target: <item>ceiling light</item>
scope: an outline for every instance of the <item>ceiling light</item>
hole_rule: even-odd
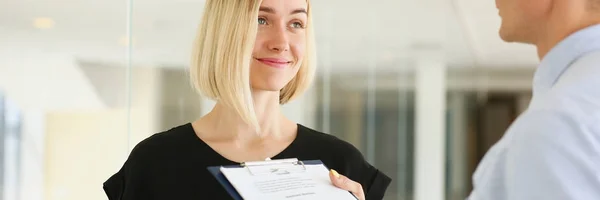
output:
[[[49,18],[36,18],[33,23],[34,27],[38,28],[39,29],[49,29],[54,27],[55,23],[53,19]]]

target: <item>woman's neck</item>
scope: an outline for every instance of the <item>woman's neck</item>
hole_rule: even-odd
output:
[[[285,134],[286,127],[285,124],[289,124],[291,122],[281,113],[279,101],[279,92],[256,92],[253,94],[254,108],[261,132],[260,133],[256,132],[256,129],[242,120],[238,113],[233,109],[226,106],[218,102],[217,103],[211,112],[201,119],[203,125],[214,134],[210,134],[212,138],[223,141],[235,141],[241,143],[252,143],[267,138],[279,137]]]

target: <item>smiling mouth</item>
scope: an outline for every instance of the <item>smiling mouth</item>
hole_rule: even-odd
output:
[[[292,63],[291,61],[287,61],[282,59],[266,59],[254,58],[258,61],[262,63],[271,67],[278,68],[284,68],[288,66]]]

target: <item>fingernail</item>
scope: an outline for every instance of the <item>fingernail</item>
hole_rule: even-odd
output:
[[[333,177],[339,178],[340,175],[339,174],[336,170],[331,169],[331,173],[335,176]]]

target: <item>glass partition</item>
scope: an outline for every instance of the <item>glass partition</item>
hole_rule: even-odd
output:
[[[147,0],[59,1],[8,0],[0,2],[0,143],[0,200],[107,200],[101,184],[120,168],[133,147],[142,140],[154,134],[195,120],[207,113],[215,103],[197,95],[190,86],[187,74],[191,47],[204,6],[205,0]],[[473,30],[473,24],[463,20],[470,13],[444,1],[421,2],[390,0],[370,1],[348,0],[312,1],[318,53],[317,77],[306,95],[283,106],[284,114],[297,122],[347,141],[359,149],[368,161],[393,179],[386,195],[385,200],[463,200],[471,189],[471,176],[477,164],[489,147],[500,138],[512,120],[528,106],[533,68],[507,64],[505,55],[486,53],[473,44],[478,32],[492,33],[489,27]],[[492,18],[488,14],[476,13],[483,19]],[[475,6],[494,6],[478,2]],[[481,62],[485,58],[493,61]]]
[[[2,183],[0,199],[5,200],[106,200],[102,187],[102,182],[119,169],[128,154],[128,100],[129,96],[128,63],[128,1],[57,1],[9,0],[0,2],[0,90],[3,100],[0,106],[4,108],[0,115],[3,116],[0,141],[2,156],[1,165]]]

